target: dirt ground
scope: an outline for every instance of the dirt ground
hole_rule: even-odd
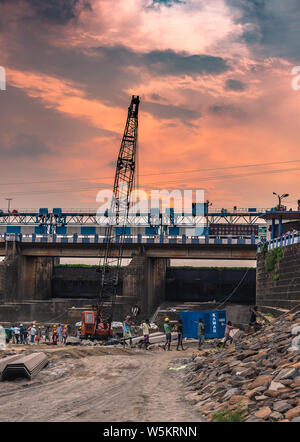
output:
[[[146,421],[159,422],[202,422],[201,417],[184,398],[184,388],[179,371],[168,369],[173,365],[182,366],[181,360],[196,353],[196,343],[189,345],[185,351],[176,351],[176,347],[169,352],[161,349],[145,350],[110,347],[100,347],[64,346],[52,347],[45,345],[26,346],[26,354],[35,351],[44,351],[49,359],[49,364],[31,381],[20,379],[0,383],[0,422],[60,422],[65,421],[76,422],[142,422]],[[10,346],[6,349],[24,349],[24,346]]]

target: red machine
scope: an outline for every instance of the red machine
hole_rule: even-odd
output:
[[[101,313],[98,321],[97,320],[97,310],[84,311],[82,312],[81,321],[81,328],[80,339],[106,339],[113,336],[113,331],[111,325],[108,323],[103,323],[102,315]],[[98,322],[97,328],[94,328]]]

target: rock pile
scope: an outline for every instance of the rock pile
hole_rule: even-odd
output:
[[[208,421],[214,421],[214,414],[227,407],[233,411],[239,403],[245,410],[245,421],[252,422],[280,421],[278,422],[300,421],[300,311],[281,318],[252,335],[240,334],[239,338],[232,344],[225,348],[203,349],[193,360],[185,371],[185,382],[188,386],[189,393],[185,396]]]

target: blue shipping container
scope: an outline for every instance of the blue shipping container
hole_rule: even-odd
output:
[[[198,338],[198,329],[199,319],[202,318],[204,323],[205,331],[205,338],[223,338],[225,333],[226,321],[226,313],[225,309],[220,311],[196,311],[180,312],[180,318],[183,322],[183,336],[189,338]]]

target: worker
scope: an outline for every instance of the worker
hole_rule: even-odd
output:
[[[19,344],[20,340],[20,328],[17,326],[14,327],[14,332],[15,336],[16,344]]]
[[[142,324],[143,335],[144,335],[143,345],[145,345],[145,349],[148,350],[149,342],[149,336],[150,324],[149,319],[146,319]]]
[[[258,307],[256,306],[253,307],[255,308],[250,308],[251,315],[249,323],[250,327],[254,327],[254,330],[257,331],[262,327],[262,324],[258,322],[257,321],[257,316],[261,318],[261,319],[269,324],[270,324],[270,322],[263,314],[258,311]]]
[[[7,345],[10,341],[11,337],[11,332],[10,328],[5,328],[5,330],[4,328],[6,337],[5,341]]]
[[[10,329],[11,333],[12,343],[15,344],[15,333],[14,331],[15,327],[13,324],[12,327]]]
[[[176,327],[178,335],[178,338],[177,349],[175,350],[179,351],[179,346],[181,346],[182,350],[186,350],[183,347],[183,321],[180,319],[179,319],[177,324]]]
[[[68,327],[69,326],[65,325],[63,330],[62,333],[63,344],[66,344],[68,335]]]
[[[52,335],[52,341],[53,345],[57,345],[58,338],[58,334],[56,329],[54,329]]]
[[[227,346],[226,345],[226,343],[229,339],[231,344],[233,340],[233,339],[230,335],[230,329],[231,331],[234,327],[232,325],[231,321],[228,321],[225,329],[225,336],[223,344],[223,347]]]
[[[60,323],[57,328],[58,340],[58,342],[61,342],[62,340],[62,327]]]
[[[126,339],[129,339],[130,343],[130,347],[133,347],[132,341],[131,328],[132,324],[130,315],[127,315],[123,323],[123,344],[125,348],[126,343]]]
[[[41,339],[42,339],[42,333],[41,326],[38,326],[38,327],[35,340],[36,340],[37,344],[39,344]]]
[[[20,343],[23,344],[24,342],[24,332],[25,330],[23,324],[20,324]]]
[[[23,336],[23,343],[25,344],[29,344],[28,339],[28,329],[27,331],[25,327],[24,329]]]
[[[164,346],[164,350],[166,350],[167,345],[168,347],[168,351],[171,351],[170,347],[171,345],[171,337],[172,339],[171,332],[171,327],[169,323],[169,318],[165,318],[164,326],[164,330],[166,335],[166,342]]]
[[[44,338],[46,343],[46,341],[50,342],[50,327],[48,326],[46,326]]]
[[[205,330],[204,323],[202,318],[199,319],[198,328],[198,347],[199,351],[201,349],[201,345],[204,343],[205,335]]]
[[[30,342],[33,343],[34,343],[34,341],[36,333],[36,329],[34,324],[33,324],[30,329]]]

